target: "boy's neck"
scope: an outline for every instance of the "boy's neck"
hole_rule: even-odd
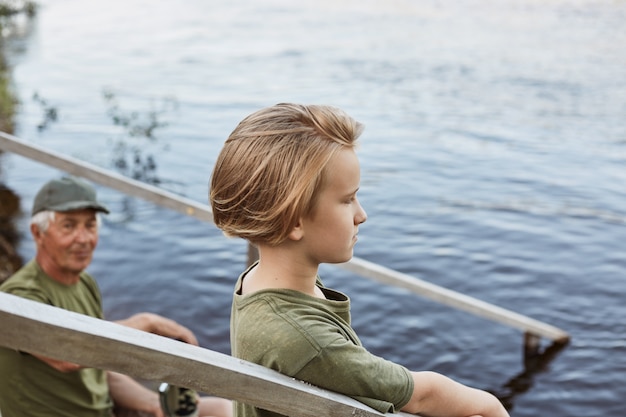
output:
[[[298,291],[315,297],[324,298],[320,289],[315,285],[318,273],[318,265],[303,261],[295,258],[279,248],[259,246],[259,263],[246,276],[243,283],[242,293],[246,294],[265,289],[288,289]]]

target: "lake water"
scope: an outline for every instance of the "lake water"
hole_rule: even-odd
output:
[[[222,142],[244,115],[280,101],[338,105],[366,125],[359,152],[362,166],[361,202],[369,213],[354,255],[560,327],[571,334],[571,344],[539,365],[524,369],[521,332],[327,266],[321,270],[326,283],[351,295],[355,327],[369,350],[411,368],[437,370],[468,384],[495,392],[511,407],[511,416],[618,416],[626,411],[626,1],[391,0],[387,1],[252,1],[44,0],[37,18],[12,38],[8,46],[16,91],[21,101],[16,135],[33,143],[113,170],[132,169],[135,153],[145,179],[197,201],[206,202],[208,178]],[[165,314],[193,328],[203,346],[229,354],[228,322],[232,287],[246,260],[246,244],[224,238],[215,227],[102,187],[97,190],[112,212],[105,220],[96,257],[90,269],[102,286],[107,317],[114,320],[142,310]],[[1,180],[19,194],[26,214],[39,186],[60,172],[14,155],[0,155]],[[25,216],[17,221],[24,235],[18,250],[26,260],[34,254]],[[140,130],[152,127],[152,139]]]

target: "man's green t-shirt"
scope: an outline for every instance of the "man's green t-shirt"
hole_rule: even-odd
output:
[[[362,345],[358,337],[350,325],[350,301],[346,295],[323,286],[318,279],[318,285],[327,299],[315,298],[297,291],[282,289],[269,289],[242,296],[241,285],[248,270],[239,278],[234,295],[231,317],[231,344],[233,356],[273,369],[279,372],[322,388],[352,397],[381,412],[393,412],[402,408],[410,399],[414,388],[412,376],[406,368],[369,353]],[[280,415],[242,403],[236,403],[236,417],[274,417]]]
[[[74,372],[62,373],[29,354],[6,348],[0,348],[0,411],[3,417],[48,417],[52,416],[75,417],[94,417],[111,416],[112,404],[109,395],[106,373],[102,370],[87,368]],[[45,273],[33,259],[0,286],[0,291],[97,318],[103,318],[101,296],[96,282],[89,274],[82,272],[79,283],[72,285],[64,285],[54,280]]]

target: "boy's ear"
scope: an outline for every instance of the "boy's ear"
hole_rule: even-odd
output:
[[[301,240],[304,235],[304,230],[302,226],[303,222],[302,224],[301,218],[297,223],[292,229],[288,235],[288,238],[293,241],[297,241]]]

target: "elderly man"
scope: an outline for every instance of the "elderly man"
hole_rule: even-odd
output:
[[[87,183],[75,177],[65,177],[45,184],[37,194],[34,202],[30,229],[37,248],[35,257],[0,286],[1,291],[94,317],[103,318],[101,295],[96,282],[85,270],[90,263],[98,241],[99,212],[108,213],[108,209],[97,200],[95,190]],[[157,393],[146,388],[128,376],[83,366],[0,347],[0,412],[3,417],[58,416],[86,417],[91,416],[113,416],[113,406],[150,413],[158,417],[164,416]],[[171,320],[155,314],[140,313],[118,323],[137,329],[181,340],[197,345],[197,340],[189,329]],[[198,404],[198,414],[228,417],[232,414],[231,402],[221,398],[203,397]]]

